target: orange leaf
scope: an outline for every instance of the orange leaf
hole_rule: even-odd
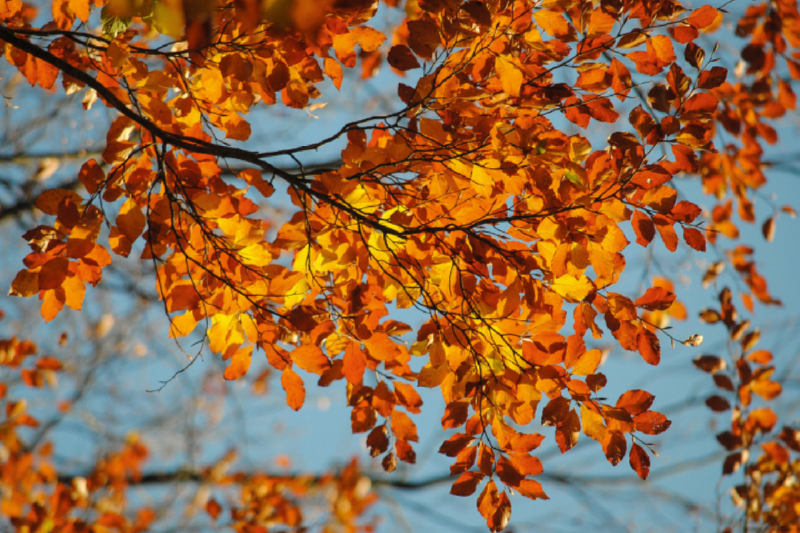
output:
[[[300,409],[304,402],[306,393],[302,379],[292,369],[287,367],[283,372],[281,378],[281,383],[283,388],[287,394],[287,403],[292,409],[296,411]]]
[[[48,322],[55,318],[64,306],[63,289],[59,288],[57,289],[45,291],[41,309],[41,314],[47,323]],[[63,293],[61,299],[59,296],[59,292]]]
[[[478,485],[484,477],[484,474],[477,472],[464,472],[453,484],[449,493],[458,496],[471,496],[476,490]]]
[[[85,283],[77,276],[68,276],[63,283],[62,286],[65,298],[64,303],[69,307],[75,310],[81,310],[86,291]]]
[[[534,480],[525,479],[521,481],[519,485],[516,489],[522,495],[533,500],[540,499],[550,499],[545,493],[540,483]]]
[[[693,11],[690,16],[685,21],[696,29],[702,29],[711,25],[720,13],[715,8],[709,5],[704,5],[698,9]]]
[[[83,164],[78,175],[79,179],[86,189],[89,194],[95,194],[100,188],[105,181],[105,174],[100,166],[95,159],[91,159]]]
[[[49,370],[58,371],[62,369],[63,367],[62,363],[57,359],[53,357],[41,357],[36,363],[36,367],[39,369],[45,369]]]
[[[655,35],[648,42],[648,49],[651,46],[661,64],[668,64],[674,62],[676,59],[673,48],[672,41],[667,35]]]
[[[402,354],[401,349],[384,333],[375,332],[370,338],[363,341],[368,351],[370,356],[380,361],[393,361]]]
[[[395,382],[394,385],[395,389],[395,393],[399,402],[411,413],[419,413],[421,412],[420,408],[423,403],[422,399],[413,386],[400,382]]]
[[[656,335],[652,332],[642,327],[637,334],[637,348],[645,361],[649,364],[656,366],[660,363],[660,343]]]
[[[595,373],[602,359],[602,351],[595,349],[593,349],[586,352],[582,355],[573,369],[572,374],[580,376],[586,376]]]
[[[236,380],[245,375],[248,371],[250,366],[253,347],[248,347],[236,350],[232,358],[231,363],[226,369],[223,376],[227,380]]]
[[[222,509],[219,503],[213,498],[208,500],[205,508],[206,512],[211,516],[212,520],[216,521]]]
[[[245,141],[251,137],[251,127],[248,122],[235,114],[224,121],[224,129],[226,133],[226,138],[241,141]],[[303,101],[302,97],[293,98],[291,100],[299,102]],[[298,105],[298,107],[303,107],[306,105]]]
[[[477,500],[478,509],[482,516],[486,519],[489,526],[491,529],[491,519],[499,504],[499,495],[494,480],[490,480],[484,488]]]
[[[347,380],[352,384],[357,384],[361,382],[366,366],[366,356],[360,347],[359,342],[352,342],[346,347],[343,359],[343,367],[342,372]]]
[[[417,430],[416,426],[410,418],[404,412],[394,410],[391,415],[391,426],[393,434],[396,438],[408,441],[416,442],[418,441]]]
[[[537,25],[550,35],[557,38],[565,37],[571,34],[574,34],[575,30],[570,25],[561,13],[554,12],[546,9],[542,9],[534,12],[533,16]]]
[[[621,395],[616,403],[616,407],[623,409],[628,412],[632,417],[648,410],[656,397],[644,390],[630,390]]]
[[[298,367],[308,372],[320,375],[332,365],[329,360],[318,346],[314,345],[304,345],[292,351],[290,355],[292,359]]]
[[[143,213],[136,203],[131,198],[124,203],[116,220],[116,224],[120,231],[129,241],[133,242],[137,240],[144,230],[146,221]]]
[[[669,291],[661,287],[655,287],[647,290],[645,294],[633,303],[638,307],[643,307],[648,310],[665,310],[669,308],[675,300],[675,295]]]
[[[719,102],[715,97],[708,93],[697,93],[683,104],[683,113],[693,113],[710,114],[716,111]]]
[[[49,215],[57,215],[59,204],[66,198],[70,198],[76,205],[80,205],[81,201],[81,197],[73,191],[62,189],[51,189],[41,193],[36,200],[35,205],[38,209]]]
[[[498,460],[496,466],[496,472],[501,481],[505,484],[512,487],[517,487],[524,478],[525,476],[519,472],[512,462],[508,458],[501,456]]]
[[[385,380],[378,382],[373,393],[371,403],[381,417],[388,417],[392,412],[396,403],[396,399],[393,391],[390,390]]]
[[[14,296],[29,297],[39,293],[39,273],[31,270],[20,270],[12,283],[8,294]]]

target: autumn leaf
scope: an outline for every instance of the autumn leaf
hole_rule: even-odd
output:
[[[568,274],[555,279],[552,283],[553,290],[561,296],[572,301],[582,301],[594,288],[590,280],[585,276],[578,277]]]
[[[453,484],[451,488],[450,493],[457,496],[469,496],[475,492],[479,483],[483,480],[485,474],[473,472],[463,472],[460,476]]]
[[[406,71],[421,67],[420,66],[419,62],[408,47],[404,45],[395,45],[390,50],[387,56],[388,63],[394,68],[401,71]]]
[[[237,350],[233,355],[231,363],[226,369],[224,373],[224,378],[227,380],[236,380],[243,376],[248,372],[250,365],[253,346]]]
[[[633,443],[630,450],[629,459],[631,467],[642,480],[646,480],[649,474],[650,468],[650,458],[644,449],[636,443]]]
[[[320,348],[314,345],[304,345],[292,351],[291,356],[294,363],[300,368],[308,372],[320,375],[331,366],[330,362],[327,357],[323,354]]]
[[[287,404],[296,411],[300,409],[304,403],[306,392],[302,379],[290,368],[286,368],[282,373],[281,378],[281,384],[287,395]]]
[[[665,310],[669,308],[675,300],[675,295],[672,293],[661,287],[655,287],[647,290],[644,295],[635,301],[634,304],[638,307],[643,307],[649,310]]]

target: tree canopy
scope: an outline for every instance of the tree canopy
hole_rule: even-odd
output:
[[[0,25],[6,75],[38,87],[6,102],[44,125],[38,153],[22,143],[7,152],[7,163],[39,161],[33,179],[4,183],[3,220],[19,220],[30,251],[7,282],[12,296],[38,297],[44,322],[84,313],[103,318],[60,338],[60,344],[95,346],[94,356],[80,350],[68,361],[36,349],[43,342],[20,331],[0,342],[0,395],[7,406],[0,427],[0,509],[15,532],[166,531],[176,523],[129,490],[185,482],[200,486],[189,507],[203,508],[211,527],[230,527],[241,533],[279,530],[366,531],[381,527],[371,510],[381,498],[375,487],[415,488],[392,472],[418,460],[424,389],[435,389],[442,398],[440,453],[450,458],[450,493],[473,500],[491,532],[513,526],[512,507],[541,505],[548,496],[544,442],[569,455],[580,441],[593,440],[594,460],[628,464],[634,477],[648,479],[661,437],[673,424],[644,383],[611,395],[626,372],[603,372],[606,360],[626,351],[639,355],[625,366],[658,366],[672,351],[691,352],[695,368],[709,374],[716,390],[704,402],[717,416],[721,474],[736,477],[728,518],[718,517],[718,530],[796,531],[800,525],[800,431],[790,413],[771,407],[785,388],[785,373],[759,341],[758,311],[780,304],[758,267],[750,224],[769,242],[794,209],[769,198],[770,152],[797,109],[794,88],[800,78],[800,16],[795,0],[693,5],[672,0],[295,0],[56,0],[40,4],[1,0]],[[163,392],[210,360],[225,363],[211,372],[227,382],[241,381],[298,411],[321,386],[342,389],[353,433],[366,435],[366,448],[387,474],[369,477],[356,459],[326,473],[302,474],[235,470],[235,450],[207,467],[148,468],[148,442],[132,434],[78,468],[59,458],[59,442],[50,436],[116,353],[109,331],[133,344],[150,327],[185,358],[177,372],[158,367]],[[103,109],[98,152],[58,150],[50,123]],[[325,124],[298,137],[279,133],[300,116],[319,124],[327,100],[356,103],[342,124]],[[699,270],[686,290],[675,270],[654,268],[654,257],[679,255]],[[726,345],[714,354],[703,353],[701,329],[713,324]],[[685,300],[700,285],[709,291],[704,309],[690,309]],[[69,401],[53,404],[36,390],[68,390]],[[373,80],[383,100],[371,109],[363,80]],[[687,335],[672,333],[676,320],[692,324]],[[70,106],[47,115],[48,101]],[[55,188],[48,181],[57,169],[65,175]],[[53,347],[59,331],[43,328]]]

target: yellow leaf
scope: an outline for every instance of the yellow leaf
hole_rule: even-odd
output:
[[[551,287],[557,294],[571,301],[582,301],[594,288],[591,281],[584,275],[578,277],[568,274],[557,278],[551,283]]]
[[[195,328],[198,322],[194,317],[194,312],[190,310],[181,315],[173,318],[171,317],[170,338],[184,337],[190,334]]]

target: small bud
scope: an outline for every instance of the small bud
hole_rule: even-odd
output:
[[[695,334],[691,336],[686,340],[681,343],[686,346],[692,346],[696,347],[701,345],[703,342],[703,335]]]

